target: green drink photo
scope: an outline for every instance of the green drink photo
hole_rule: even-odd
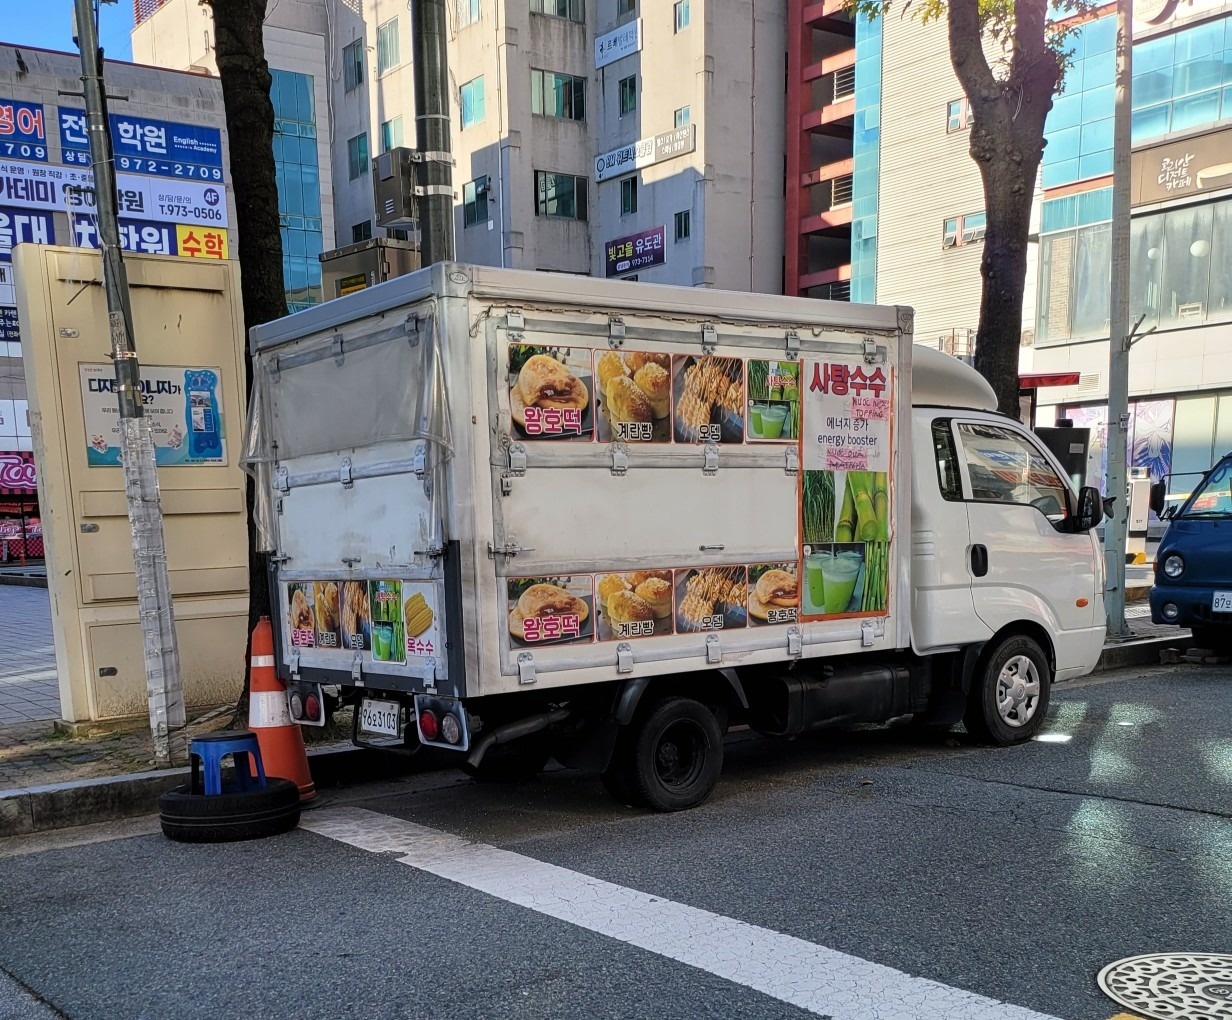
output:
[[[391,658],[391,654],[394,628],[392,623],[374,623],[373,628],[373,654],[375,659],[388,662]]]
[[[862,561],[858,554],[844,553],[823,562],[821,570],[824,593],[825,614],[830,615],[846,612],[854,593]]]
[[[833,559],[833,553],[815,553],[805,558],[805,570],[806,588],[809,605],[813,613],[819,613],[824,610],[825,602],[824,574],[823,564]]]
[[[760,433],[765,438],[782,438],[784,424],[788,414],[788,407],[782,404],[767,406],[761,413]]]
[[[750,416],[753,434],[758,437],[763,436],[763,420],[764,404],[754,402],[750,404]]]

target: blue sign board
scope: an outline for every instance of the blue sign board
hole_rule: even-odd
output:
[[[0,341],[20,342],[20,334],[17,309],[13,307],[0,307]]]
[[[222,143],[220,129],[148,119],[113,113],[110,117],[112,145],[117,171],[219,182],[223,179]],[[58,109],[63,162],[67,164],[91,165],[85,111],[62,108]]]
[[[44,109],[42,105],[0,98],[0,157],[46,162],[48,157]]]
[[[120,242],[122,250],[135,253],[166,255],[178,255],[176,224],[120,218],[119,223]],[[80,247],[99,248],[96,219],[93,215],[72,214],[73,245]]]
[[[53,215],[49,213],[4,207],[0,207],[0,262],[12,262],[11,251],[13,246],[20,243],[52,244],[55,240]]]

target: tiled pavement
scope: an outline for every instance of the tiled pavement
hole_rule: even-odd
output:
[[[59,699],[48,591],[42,588],[0,585],[0,726],[59,719]]]

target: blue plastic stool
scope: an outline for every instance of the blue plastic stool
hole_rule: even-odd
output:
[[[237,790],[244,791],[265,788],[267,784],[257,736],[250,731],[221,731],[191,739],[189,751],[191,772],[189,789],[192,794],[201,794],[203,777],[205,795],[218,795],[223,793],[222,776],[222,761],[229,754],[233,759]],[[250,762],[255,763],[256,775],[252,773]]]

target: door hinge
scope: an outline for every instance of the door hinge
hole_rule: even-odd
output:
[[[872,647],[875,639],[875,628],[873,622],[866,620],[861,623],[861,641],[862,647]]]
[[[331,348],[333,353],[336,366],[340,367],[344,364],[345,356],[342,335],[336,335],[331,338]]]
[[[793,626],[788,629],[787,634],[788,654],[794,656],[798,656],[802,654],[802,634],[801,629],[797,626]]]
[[[342,460],[339,473],[339,479],[342,485],[345,489],[349,489],[353,487],[352,465],[350,458],[348,457]]]
[[[632,645],[627,642],[622,642],[617,647],[617,673],[629,673],[633,671],[634,665],[634,657]]]
[[[717,445],[712,444],[708,444],[703,447],[703,475],[712,476],[718,474],[719,462],[719,449]]]
[[[508,449],[509,472],[512,476],[519,477],[525,475],[527,464],[527,449],[522,443],[512,443]]]
[[[614,316],[609,318],[609,346],[613,349],[618,349],[623,346],[625,338],[625,324],[623,319],[619,317]]]
[[[277,468],[275,478],[275,485],[279,492],[284,494],[288,493],[290,488],[288,471],[286,467],[281,466]]]
[[[412,457],[412,462],[411,466],[413,472],[419,480],[423,481],[426,471],[426,447],[421,444],[416,450]]]
[[[722,660],[722,654],[720,640],[718,634],[709,634],[705,640],[706,656],[708,664],[719,664]]]
[[[785,334],[785,350],[787,357],[794,360],[798,358],[800,351],[800,338],[798,332],[794,330],[788,330]]]
[[[352,683],[357,686],[364,686],[363,673],[363,669],[362,652],[356,650],[351,666],[351,673]]]
[[[626,476],[628,468],[628,461],[627,452],[624,447],[617,445],[612,445],[610,449],[611,464],[610,469],[612,475],[617,477]]]
[[[713,324],[704,324],[701,328],[701,345],[703,353],[709,355],[713,354],[717,347],[717,332]]]
[[[863,357],[866,364],[875,364],[879,359],[879,349],[874,338],[864,338],[863,343]]]
[[[533,548],[520,546],[514,541],[507,541],[497,548],[490,540],[487,544],[487,549],[489,558],[494,558],[498,556],[513,557],[525,553],[531,553],[537,551]]]
[[[537,677],[533,654],[527,651],[521,651],[517,657],[518,679],[520,684],[532,684],[536,682]]]
[[[789,446],[785,448],[785,474],[789,476],[797,476],[799,472],[799,454],[797,446]]]
[[[297,650],[291,653],[289,666],[291,679],[295,681],[299,681],[300,667],[300,652]]]
[[[511,341],[516,341],[521,340],[525,326],[525,322],[522,310],[512,308],[507,310],[506,317],[506,324],[507,338]]]

